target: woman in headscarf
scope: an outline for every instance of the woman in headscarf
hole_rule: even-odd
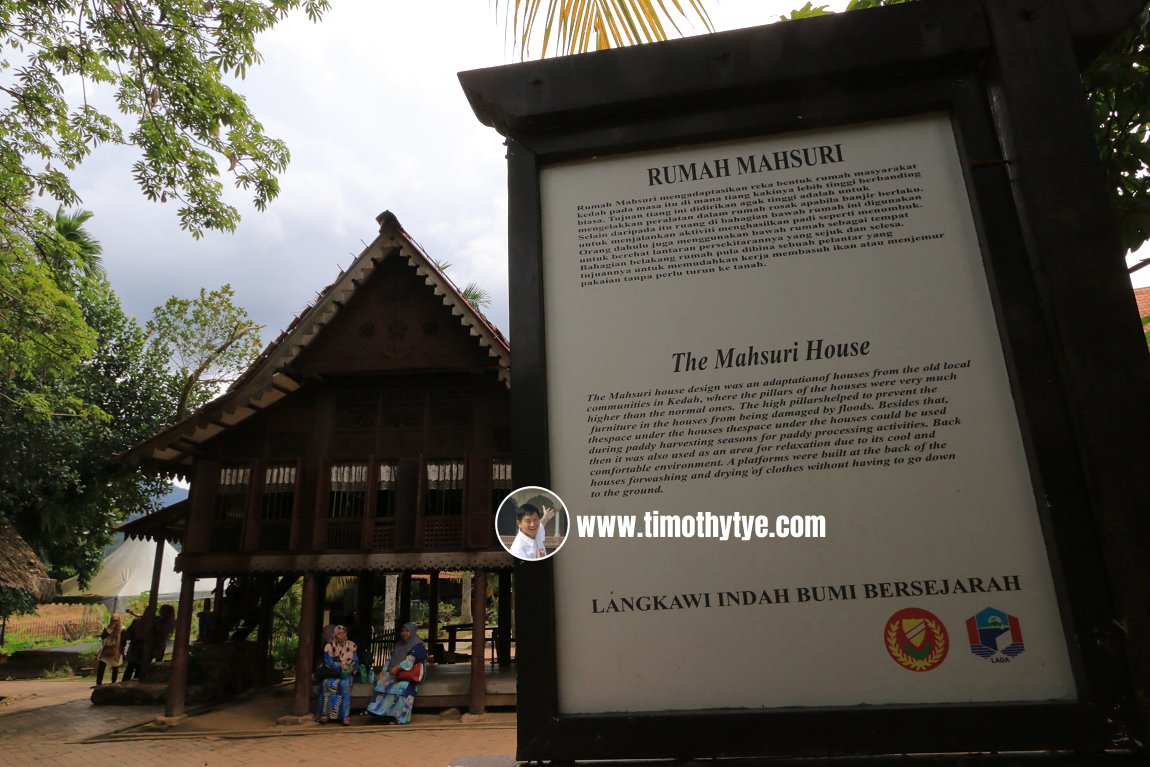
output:
[[[344,726],[350,725],[350,710],[352,687],[358,662],[356,644],[348,639],[346,628],[341,625],[335,625],[332,631],[330,640],[324,644],[322,664],[331,676],[320,681],[319,690],[317,718],[320,724],[324,724],[331,719],[339,719]]]
[[[401,629],[399,638],[385,668],[381,670],[374,688],[373,700],[366,711],[373,716],[393,718],[399,724],[407,724],[410,720],[414,698],[418,691],[418,683],[396,679],[401,669],[411,669],[416,663],[427,663],[427,651],[422,639],[417,635],[415,624],[407,623]]]
[[[101,632],[101,647],[99,653],[96,674],[96,686],[102,685],[106,667],[112,667],[111,683],[116,683],[120,667],[123,663],[124,659],[122,648],[124,629],[121,614],[112,614],[109,625]]]

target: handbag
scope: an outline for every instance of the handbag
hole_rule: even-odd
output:
[[[315,680],[321,682],[328,679],[340,678],[341,674],[341,670],[332,668],[325,663],[321,662],[315,668],[313,676]]]
[[[423,681],[425,674],[425,665],[421,662],[415,662],[409,670],[401,667],[396,676],[397,681],[406,681],[418,684]]]

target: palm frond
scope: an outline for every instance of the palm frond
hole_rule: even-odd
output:
[[[714,30],[702,0],[572,0],[539,0],[515,0],[505,5],[513,37],[523,59],[531,55],[531,44],[536,37],[541,37],[540,57],[544,59],[553,48],[560,55],[669,39],[668,29],[681,36],[680,21],[699,21],[708,32]]]
[[[486,290],[482,288],[475,282],[471,282],[461,291],[461,295],[477,310],[490,305],[492,299],[490,293]]]

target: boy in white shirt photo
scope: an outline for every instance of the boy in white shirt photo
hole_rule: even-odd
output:
[[[529,560],[541,559],[547,556],[540,513],[536,506],[526,503],[516,509],[516,521],[518,529],[515,539],[510,548],[510,553],[520,559]]]

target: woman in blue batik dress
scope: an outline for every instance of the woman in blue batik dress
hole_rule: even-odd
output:
[[[320,680],[317,710],[317,718],[320,724],[326,724],[328,720],[339,719],[344,726],[350,725],[350,709],[352,690],[358,660],[356,644],[348,639],[346,628],[340,624],[333,628],[330,640],[324,644],[322,664],[333,676]]]
[[[414,623],[407,623],[401,629],[400,636],[385,668],[381,670],[374,688],[373,700],[366,711],[373,716],[384,718],[393,718],[399,724],[407,724],[410,720],[414,698],[418,691],[419,684],[408,681],[400,681],[395,678],[401,668],[410,669],[415,663],[427,663],[427,651],[422,639],[417,635]]]

